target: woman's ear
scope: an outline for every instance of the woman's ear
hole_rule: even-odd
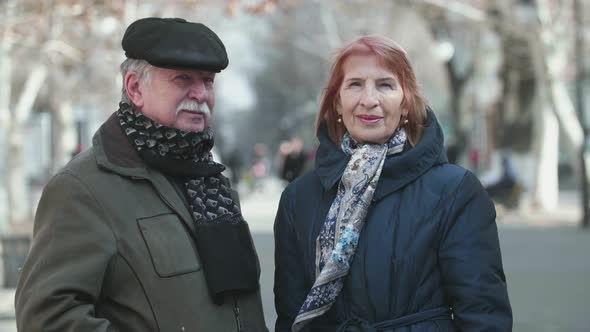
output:
[[[403,110],[402,111],[402,117],[407,119],[408,118],[408,114],[409,112],[405,109]]]
[[[130,71],[126,73],[124,80],[125,88],[129,99],[135,107],[140,108],[143,106],[143,98],[140,87],[140,83],[138,75],[134,72]]]
[[[335,98],[333,106],[335,111],[336,111],[339,116],[342,116],[342,105],[340,100],[339,95]]]

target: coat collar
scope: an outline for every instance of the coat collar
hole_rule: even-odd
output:
[[[422,138],[414,148],[407,145],[402,154],[393,156],[386,159],[383,168],[373,200],[378,200],[410,183],[434,166],[447,162],[444,146],[444,140],[442,130],[432,110],[428,107],[426,124]],[[319,145],[316,158],[316,171],[325,190],[333,188],[340,180],[349,159],[329,138],[325,124],[321,124],[318,133]]]
[[[117,116],[114,112],[109,118],[99,129],[94,136],[92,141],[97,163],[100,167],[116,173],[130,177],[139,178],[144,178],[148,177],[148,170],[145,164],[141,159],[138,153],[131,145],[118,122]]]
[[[136,180],[146,180],[150,182],[167,205],[176,212],[190,229],[194,229],[194,223],[190,214],[184,203],[184,200],[174,188],[172,183],[160,172],[147,166],[140,157],[127,138],[118,122],[117,114],[112,114],[109,118],[99,129],[93,138],[93,146],[98,166],[108,171]]]

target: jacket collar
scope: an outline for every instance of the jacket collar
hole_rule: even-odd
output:
[[[374,196],[374,200],[378,200],[410,183],[434,166],[447,162],[444,146],[444,140],[442,130],[432,110],[428,107],[426,124],[422,138],[414,148],[407,145],[402,154],[390,157],[385,160],[381,175]],[[340,148],[329,139],[326,127],[323,123],[318,130],[319,145],[316,158],[316,171],[325,190],[333,188],[339,181],[345,169],[349,159]]]
[[[141,159],[138,153],[132,146],[118,122],[117,116],[114,112],[109,118],[99,129],[93,137],[93,147],[95,152],[97,163],[100,167],[119,174],[131,177],[135,177],[144,178],[148,176],[148,170],[145,164]]]
[[[160,172],[147,166],[140,157],[138,153],[133,147],[124,133],[119,123],[116,114],[113,113],[109,118],[99,129],[93,138],[93,146],[98,166],[108,171],[137,180],[146,180],[152,183],[159,195],[166,204],[177,213],[188,227],[194,230],[194,223],[190,214],[184,203],[184,200],[174,188],[172,183],[168,180],[166,176]]]

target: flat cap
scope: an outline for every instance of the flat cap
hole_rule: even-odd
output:
[[[122,40],[122,46],[127,58],[144,59],[155,67],[172,68],[185,68],[219,72],[227,67],[229,63],[225,47],[217,35],[210,29],[203,24],[190,22],[180,18],[165,18],[150,17],[140,19],[130,24],[125,33]]]

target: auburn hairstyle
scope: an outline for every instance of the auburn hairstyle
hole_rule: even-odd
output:
[[[344,64],[347,58],[352,55],[375,55],[384,66],[396,75],[404,94],[401,104],[401,108],[407,111],[407,118],[401,119],[400,126],[404,126],[411,146],[415,146],[421,138],[426,118],[426,103],[418,88],[414,72],[405,52],[397,43],[390,39],[382,36],[369,35],[360,37],[350,42],[337,52],[331,68],[328,81],[321,98],[320,107],[316,121],[316,134],[322,122],[326,121],[329,137],[335,144],[340,144],[345,128],[343,124],[338,124],[338,114],[336,110],[340,97],[339,91],[344,78]],[[403,124],[404,119],[408,120],[407,124]]]

